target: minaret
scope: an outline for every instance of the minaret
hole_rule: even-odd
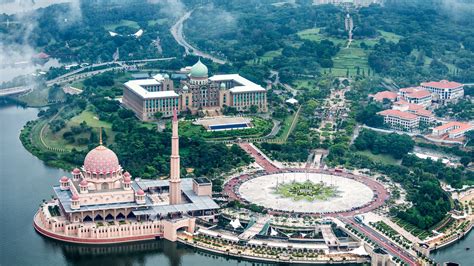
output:
[[[178,129],[178,125],[177,112],[175,109],[173,113],[172,128],[172,147],[170,163],[170,171],[169,192],[170,190],[169,197],[169,202],[171,205],[180,204],[181,202],[181,191],[180,168],[179,144]]]

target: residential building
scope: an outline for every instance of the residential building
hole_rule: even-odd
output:
[[[438,101],[443,104],[447,102],[455,102],[464,96],[464,89],[463,84],[446,80],[442,80],[438,82],[433,81],[421,83],[421,87],[425,88],[433,94],[433,100]]]
[[[464,137],[464,134],[469,131],[474,129],[474,127],[470,124],[461,122],[453,121],[454,122],[449,122],[440,126],[433,128],[433,134],[434,136],[443,137],[443,136],[451,139],[455,139]]]
[[[377,92],[377,93],[373,95],[369,95],[369,97],[373,98],[375,101],[379,102],[383,102],[384,99],[386,99],[392,102],[396,101],[398,96],[398,94],[394,92],[390,91],[384,91],[380,92]]]
[[[398,110],[392,110],[385,110],[378,113],[380,115],[384,117],[384,123],[392,128],[405,131],[413,131],[419,127],[420,118],[416,115],[411,113]]]
[[[399,94],[401,99],[403,99],[409,103],[416,104],[426,107],[430,106],[432,101],[432,99],[431,92],[421,87],[411,87],[407,88],[403,88],[399,90]]]

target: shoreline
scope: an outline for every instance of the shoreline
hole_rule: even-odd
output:
[[[474,227],[474,223],[471,223],[467,230],[459,237],[455,238],[435,247],[429,249],[429,251],[430,253],[436,251],[441,250],[455,244],[466,237],[471,231]]]
[[[277,259],[272,258],[252,256],[235,253],[218,250],[188,242],[178,238],[177,242],[186,246],[199,250],[237,259],[241,259],[249,261],[258,262],[282,263],[295,264],[318,264],[322,265],[333,264],[337,265],[346,264],[359,264],[361,265],[370,261],[370,259],[362,259],[359,261],[347,260],[343,261],[317,260],[303,260],[287,259],[289,260],[277,258]]]

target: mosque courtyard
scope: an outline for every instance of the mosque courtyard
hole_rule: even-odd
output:
[[[239,185],[238,192],[242,199],[254,204],[260,205],[272,210],[288,212],[313,213],[333,213],[351,211],[369,205],[374,197],[374,193],[369,186],[352,178],[322,173],[287,172],[260,176],[248,180]]]

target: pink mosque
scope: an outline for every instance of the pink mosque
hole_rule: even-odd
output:
[[[48,202],[43,202],[34,217],[34,228],[42,235],[61,241],[88,244],[101,244],[127,242],[164,238],[171,241],[176,241],[178,230],[185,230],[190,233],[194,233],[195,229],[196,217],[208,221],[214,221],[216,212],[219,207],[212,199],[212,183],[206,178],[180,178],[180,166],[178,124],[177,116],[175,110],[172,125],[172,144],[170,180],[142,180],[138,178],[133,180],[131,175],[123,170],[115,153],[101,144],[97,147],[90,151],[85,158],[82,169],[75,168],[71,173],[72,178],[64,176],[59,181],[59,185],[53,187],[55,198]]]

